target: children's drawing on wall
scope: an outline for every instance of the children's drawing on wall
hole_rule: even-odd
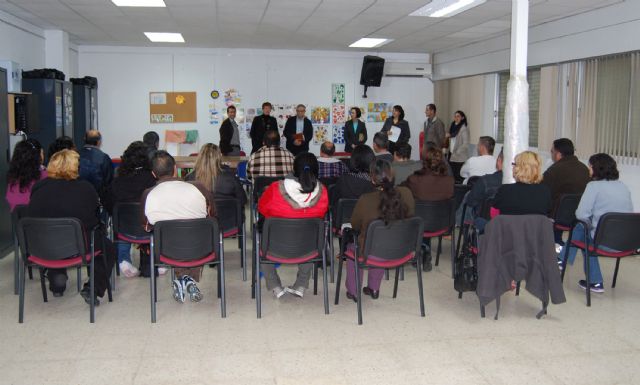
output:
[[[226,106],[235,105],[241,104],[242,102],[241,96],[238,90],[234,88],[230,88],[230,89],[225,90],[224,95],[225,104]]]
[[[345,123],[346,119],[346,109],[344,104],[333,104],[332,107],[332,123],[335,124],[340,124]]]
[[[384,122],[388,117],[392,116],[393,103],[368,103],[367,122]]]
[[[344,126],[342,125],[333,125],[332,129],[333,135],[333,143],[336,144],[343,144],[345,143],[344,134]]]
[[[330,132],[331,128],[329,125],[315,125],[314,128],[313,140],[313,144],[318,145],[320,145],[326,141],[331,141],[331,136]]]
[[[310,113],[309,117],[313,124],[330,124],[330,110],[328,107],[320,106],[315,106],[310,108]]]

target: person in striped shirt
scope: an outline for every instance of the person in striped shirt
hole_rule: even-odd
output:
[[[290,152],[280,147],[280,137],[278,132],[274,130],[269,130],[264,134],[263,146],[259,150],[252,154],[248,162],[247,171],[249,178],[254,178],[259,176],[274,177],[283,177],[293,172],[293,163],[294,157]]]
[[[319,168],[319,178],[337,178],[349,171],[347,165],[339,159],[331,157],[335,154],[335,146],[332,142],[326,141],[320,146],[320,157],[318,158]]]

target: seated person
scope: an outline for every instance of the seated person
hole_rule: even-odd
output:
[[[615,160],[607,154],[600,153],[589,157],[589,170],[592,181],[588,183],[579,203],[576,213],[576,219],[587,222],[589,229],[587,234],[591,246],[593,241],[599,220],[605,213],[616,212],[622,213],[634,211],[629,188],[619,180],[619,173]],[[592,292],[600,293],[604,292],[603,280],[597,256],[590,255],[588,259],[590,288]],[[579,224],[573,229],[572,240],[585,242],[583,225]],[[565,248],[569,247],[568,263],[573,264],[577,252],[577,248],[565,245],[559,255],[560,259],[564,257]],[[586,280],[579,280],[579,286],[586,290]],[[615,251],[601,244],[600,249]],[[583,254],[585,273],[587,258]]]
[[[395,172],[395,183],[399,184],[403,182],[416,171],[420,170],[423,166],[422,162],[418,160],[410,160],[412,148],[410,144],[406,143],[401,143],[396,146],[392,166]]]
[[[547,216],[551,209],[551,194],[549,188],[545,185],[541,183],[542,179],[541,170],[541,160],[537,153],[529,151],[524,151],[516,156],[513,168],[513,176],[517,182],[513,184],[504,184],[498,189],[492,206],[503,215],[518,215],[537,214]]]
[[[314,154],[306,152],[297,155],[294,161],[294,173],[283,180],[272,183],[264,192],[258,202],[258,212],[266,218],[324,218],[328,208],[328,196],[326,188],[319,182],[317,177],[319,169],[318,163]],[[302,298],[309,282],[313,268],[313,263],[299,264],[297,278],[293,285],[284,289],[273,264],[263,264],[262,269],[268,289],[273,291],[275,297],[280,299],[286,292]]]
[[[374,135],[373,142],[373,150],[377,159],[381,159],[385,160],[389,162],[393,162],[393,155],[388,151],[389,147],[389,142],[388,135],[384,132],[379,132]]]
[[[215,209],[213,197],[210,191],[198,182],[184,182],[177,178],[177,170],[174,158],[166,151],[160,150],[155,152],[151,162],[153,175],[157,180],[157,184],[143,193],[141,200],[141,204],[144,209],[146,227],[149,232],[157,221],[187,219],[195,219],[215,216]],[[187,292],[192,302],[198,302],[202,300],[203,296],[196,284],[199,280],[202,272],[202,266],[192,268],[174,268],[175,278],[172,283],[173,297],[177,302],[183,303]]]
[[[159,138],[160,140],[158,133],[154,131],[147,131],[143,136],[143,143],[147,146],[148,150],[148,156],[150,161],[154,153],[158,150],[159,146]]]
[[[75,143],[74,145],[73,139],[67,136],[62,136],[55,139],[55,141],[50,144],[48,148],[47,159],[50,160],[55,153],[61,150],[65,149],[76,150]]]
[[[467,159],[460,170],[460,176],[465,179],[463,184],[467,183],[469,178],[473,176],[481,176],[495,172],[495,160],[493,156],[495,145],[495,140],[489,136],[481,136],[477,145],[477,151],[478,155]]]
[[[207,143],[201,148],[196,160],[194,170],[185,177],[185,181],[198,181],[206,188],[211,191],[216,199],[221,198],[226,198],[237,199],[240,204],[244,207],[247,201],[247,197],[243,188],[233,169],[226,165],[222,164],[222,154],[218,146],[211,143]]]
[[[503,176],[502,170],[503,164],[503,151],[501,151],[496,161],[496,172],[480,177],[474,184],[472,188],[465,198],[465,202],[469,208],[467,212],[470,217],[476,217],[481,214],[480,211],[484,202],[493,198],[502,184]]]
[[[421,156],[422,160],[426,159],[427,155],[430,151],[435,150],[442,152],[442,149],[437,147],[436,143],[429,141],[430,142],[426,142],[426,146],[422,149]],[[453,170],[450,164],[446,158],[445,156],[443,159],[447,169],[447,175],[452,176],[454,176]]]
[[[374,153],[371,148],[366,145],[358,145],[353,150],[349,164],[350,171],[342,175],[337,181],[330,197],[332,205],[335,209],[340,198],[357,199],[364,193],[371,192],[374,188],[371,182],[369,169],[371,164],[376,160]]]
[[[293,171],[293,155],[288,151],[280,147],[280,137],[277,130],[267,130],[264,135],[263,146],[251,155],[247,165],[247,173],[249,178],[254,179],[259,176],[274,177],[283,177],[289,174]]]
[[[427,152],[426,160],[424,160],[422,169],[409,176],[406,181],[399,185],[406,187],[411,191],[414,198],[421,201],[440,201],[453,198],[454,190],[454,180],[453,176],[447,175],[447,170],[442,151],[436,149],[432,149]]]
[[[145,190],[155,185],[155,179],[151,172],[150,161],[148,157],[148,146],[140,141],[135,141],[129,145],[121,157],[121,163],[116,171],[116,175],[108,191],[105,203],[108,212],[113,213],[114,206],[118,203],[131,202],[139,202],[142,194]],[[139,275],[140,271],[132,264],[131,254],[131,243],[119,241],[117,243],[119,269],[125,277],[134,277]]]
[[[85,145],[79,150],[80,158],[80,178],[89,181],[95,188],[101,199],[105,199],[106,189],[112,182],[114,173],[112,165],[111,158],[100,149],[102,143],[100,131],[92,130],[85,133]]]
[[[349,171],[347,165],[339,159],[331,157],[335,154],[335,145],[329,141],[325,141],[320,148],[320,157],[318,158],[319,166],[319,178],[337,178]]]
[[[79,156],[76,151],[64,149],[55,153],[50,160],[47,170],[48,177],[36,183],[33,187],[27,213],[29,217],[51,218],[72,217],[80,220],[87,235],[86,240],[90,239],[89,233],[99,222],[98,214],[99,202],[97,193],[90,183],[78,178]],[[94,285],[96,297],[102,297],[107,289],[111,272],[113,268],[115,252],[113,245],[106,235],[104,229],[100,228],[96,231],[95,242],[95,251],[101,250],[103,257],[98,258],[95,262],[95,280]],[[66,288],[67,274],[66,269],[47,269],[47,275],[49,282],[49,287],[55,297],[62,296]],[[91,300],[89,282],[86,282],[80,293],[84,300],[89,304]],[[99,305],[99,300],[95,298],[95,306]],[[106,257],[106,266],[101,259]],[[104,243],[106,250],[100,249]],[[86,245],[88,251],[90,245]]]
[[[43,150],[39,142],[35,139],[27,139],[16,144],[14,150],[9,166],[7,174],[7,184],[6,199],[9,204],[9,208],[12,213],[16,205],[27,205],[29,202],[32,188],[36,182],[47,177],[46,169],[43,167],[44,155]]]
[[[375,187],[375,191],[364,194],[359,198],[352,215],[351,222],[353,229],[358,232],[358,246],[360,251],[364,251],[365,238],[369,224],[376,219],[382,219],[387,224],[394,221],[414,216],[415,212],[415,202],[411,193],[405,186],[394,187],[394,174],[391,164],[384,160],[378,159],[370,166],[371,184]],[[385,270],[381,268],[369,268],[367,286],[363,287],[363,293],[370,296],[374,299],[378,298],[381,283]],[[357,298],[355,275],[355,266],[353,260],[347,258],[346,297],[356,302]],[[363,280],[363,269],[359,269],[361,283]],[[373,256],[365,256],[369,258],[376,258]],[[353,248],[353,244],[346,247]]]

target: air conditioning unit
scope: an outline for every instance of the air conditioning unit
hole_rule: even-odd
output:
[[[384,76],[389,77],[398,77],[421,78],[426,78],[431,76],[432,72],[432,65],[430,64],[398,62],[392,62],[386,61],[384,69]]]

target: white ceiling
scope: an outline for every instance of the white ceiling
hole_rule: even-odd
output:
[[[426,4],[430,0],[165,0],[167,8],[124,8],[115,6],[110,0],[0,0],[0,9],[44,29],[61,29],[69,33],[71,42],[80,45],[115,45],[148,46],[157,45],[148,41],[142,32],[181,32],[190,47],[266,48],[283,49],[350,50],[347,46],[362,37],[386,37],[394,41],[374,51],[428,53],[447,50],[508,32],[510,27],[511,0],[489,0],[481,5],[450,18],[409,17],[408,14]],[[622,0],[530,0],[530,25],[536,25],[624,1]]]

